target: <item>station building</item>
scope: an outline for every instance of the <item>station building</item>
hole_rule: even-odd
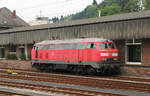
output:
[[[12,29],[2,30],[0,32],[0,55],[2,59],[7,53],[14,53],[18,57],[20,53],[23,53],[28,57],[34,43],[39,42],[44,40],[63,39],[87,38],[93,37],[100,38],[105,38],[113,40],[116,44],[116,45],[119,50],[119,60],[123,65],[122,67],[125,73],[130,74],[150,75],[150,43],[149,45],[150,39],[150,11],[141,11],[143,12],[138,12],[121,14],[96,18],[85,19],[72,21],[64,22],[59,22],[51,24],[32,26],[16,27]]]
[[[1,8],[0,9],[0,31],[7,30],[7,29],[11,29],[25,26],[29,26],[29,24],[27,23],[19,17],[16,15],[16,11],[15,10],[12,12],[8,9],[5,7]],[[5,56],[8,52],[12,52],[12,53],[12,54],[17,54],[15,53],[13,53],[14,52],[16,51],[16,48],[10,43],[8,44],[7,45],[8,46],[11,46],[8,48],[6,48],[6,45],[5,45],[1,44],[0,45],[0,58],[5,58]],[[0,42],[2,39],[3,38],[0,38]],[[19,51],[24,51],[22,49]]]

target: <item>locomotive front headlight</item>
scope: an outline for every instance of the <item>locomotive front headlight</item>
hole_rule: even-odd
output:
[[[114,58],[112,59],[116,61],[118,59]]]
[[[107,58],[102,58],[102,61],[107,61]]]
[[[109,56],[109,53],[100,53],[100,56]]]
[[[118,53],[112,53],[112,56],[118,56]]]

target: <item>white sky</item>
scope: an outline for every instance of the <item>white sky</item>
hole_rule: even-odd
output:
[[[16,10],[17,15],[23,19],[28,22],[28,21],[33,20],[38,16],[40,16],[40,12],[41,10],[42,16],[45,16],[51,18],[55,16],[61,17],[59,16],[64,15],[62,16],[66,15],[82,11],[85,7],[91,4],[92,4],[93,0],[0,0],[0,8],[2,7],[6,7],[10,10],[12,10],[10,11]],[[98,4],[99,3],[103,0],[97,0]]]

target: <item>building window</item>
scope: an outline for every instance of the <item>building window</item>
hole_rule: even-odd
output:
[[[104,49],[108,49],[107,43],[100,43],[100,48]]]
[[[19,46],[18,49],[18,53],[19,57],[24,54],[25,54],[25,50],[24,46]]]
[[[16,46],[14,45],[9,45],[9,52],[16,52]]]
[[[88,43],[87,46],[88,49],[92,49],[96,48],[95,43]]]
[[[0,46],[0,58],[4,58],[5,56],[5,47]]]
[[[141,40],[137,40],[133,39],[134,40],[127,40],[126,43],[126,64],[141,64],[142,58],[141,54],[142,56],[141,51]]]

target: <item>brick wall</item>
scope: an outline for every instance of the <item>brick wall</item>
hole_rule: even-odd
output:
[[[118,50],[118,57],[120,58],[118,58],[121,63],[124,64],[125,64],[125,40],[117,40],[119,41],[115,41],[116,46]]]
[[[142,65],[146,65],[150,66],[150,39],[143,39],[142,42]]]
[[[121,68],[121,75],[126,76],[132,76],[141,77],[145,77],[150,78],[149,75],[150,77],[150,67],[143,67],[129,66],[125,66]]]
[[[119,62],[120,60],[122,64],[123,64],[125,65],[121,67],[121,75],[132,76],[145,77],[149,77],[150,75],[150,43],[149,45],[150,39],[143,39],[142,42],[141,51],[142,49],[142,64],[140,65],[126,65],[125,62],[125,40],[121,40],[115,41],[117,47],[119,52]]]

